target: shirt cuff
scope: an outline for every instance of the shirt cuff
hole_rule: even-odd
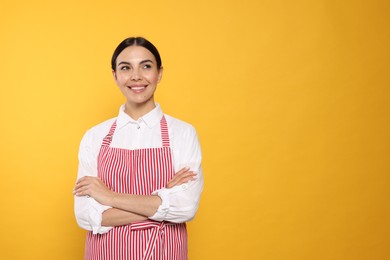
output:
[[[168,212],[170,206],[169,193],[168,189],[164,188],[163,188],[153,192],[152,195],[156,195],[159,196],[162,201],[161,205],[159,207],[154,215],[148,218],[157,221],[163,221],[165,218]]]
[[[90,198],[88,198],[92,200],[91,201],[90,207],[91,205],[89,217],[90,219],[89,223],[91,224],[93,234],[102,234],[106,233],[114,227],[111,227],[101,226],[103,212],[111,208],[111,207],[99,204],[94,199]]]
[[[187,183],[171,188],[164,188],[157,190],[152,193],[152,195],[156,195],[160,197],[162,201],[161,205],[159,207],[154,215],[148,218],[157,221],[162,221],[167,220],[169,212],[171,209],[171,196],[172,194],[177,192],[178,191],[185,190],[189,187]]]

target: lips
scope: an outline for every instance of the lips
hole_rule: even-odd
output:
[[[146,89],[147,85],[131,85],[129,86],[128,87],[128,88],[135,92],[141,92]]]

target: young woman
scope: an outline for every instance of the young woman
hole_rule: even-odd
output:
[[[118,116],[102,123],[88,130],[80,143],[78,178],[74,189],[75,201],[75,214],[79,226],[89,231],[86,242],[85,259],[187,259],[187,235],[185,223],[193,218],[197,210],[203,186],[203,177],[201,167],[201,150],[195,129],[190,125],[163,113],[161,108],[154,100],[154,94],[163,74],[162,62],[158,51],[153,44],[141,37],[132,37],[124,40],[115,50],[112,59],[112,72],[117,85],[126,99],[125,104],[120,107]]]

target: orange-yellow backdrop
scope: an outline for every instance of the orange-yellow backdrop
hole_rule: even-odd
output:
[[[167,113],[192,123],[197,129],[202,144],[206,185],[198,215],[189,225],[189,257],[195,259],[388,259],[390,252],[389,160],[390,106],[389,84],[390,8],[388,1],[285,0],[175,1],[43,1],[12,0],[0,3],[0,47],[1,179],[0,183],[1,205],[0,259],[82,259],[85,232],[78,228],[74,219],[72,190],[77,170],[77,152],[80,139],[89,127],[115,115],[123,99],[112,79],[109,61],[113,50],[122,39],[131,35],[144,35],[157,45],[163,57],[165,73],[156,98]]]

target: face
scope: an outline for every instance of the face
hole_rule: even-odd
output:
[[[116,62],[116,69],[113,73],[116,83],[125,97],[126,97],[126,105],[127,105],[133,108],[138,107],[142,107],[142,109],[146,109],[150,108],[150,110],[154,108],[154,95],[157,85],[160,81],[162,76],[162,68],[158,68],[154,55],[147,49],[141,46],[129,46],[122,51],[118,56]]]

